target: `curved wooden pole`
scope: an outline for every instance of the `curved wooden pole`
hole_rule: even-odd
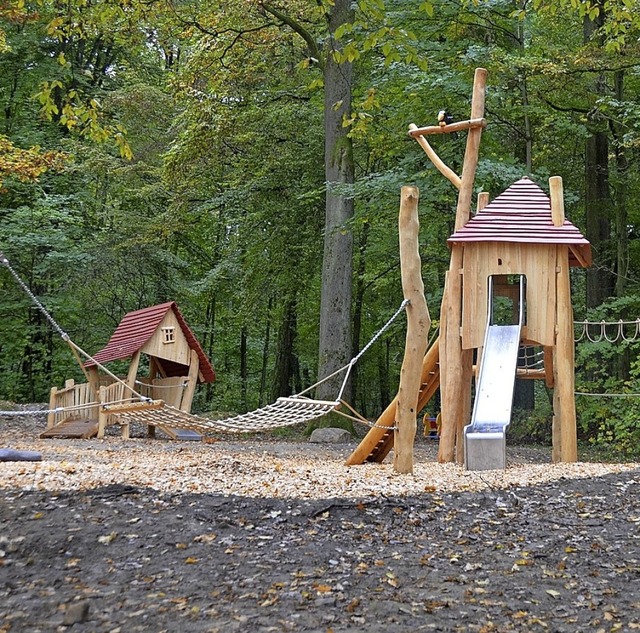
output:
[[[459,190],[461,185],[461,179],[455,172],[446,165],[433,149],[428,142],[423,136],[415,136],[416,140],[423,149],[435,167]],[[411,136],[412,132],[419,129],[415,124],[409,124],[409,133]]]
[[[428,334],[431,323],[424,292],[419,251],[419,229],[418,208],[419,190],[415,187],[406,186],[402,188],[399,221],[399,230],[401,273],[404,298],[410,301],[407,307],[407,327],[405,351],[401,372],[397,400],[396,425],[394,441],[394,471],[404,474],[413,472],[413,448],[417,425],[417,409],[419,392],[421,384],[421,368],[428,344]]]

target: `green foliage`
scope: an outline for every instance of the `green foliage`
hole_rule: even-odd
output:
[[[640,309],[640,298],[634,295],[613,299],[587,314],[588,320],[596,325],[589,327],[588,333],[596,343],[585,338],[576,346],[576,392],[603,395],[597,396],[579,395],[576,402],[580,430],[592,443],[607,446],[623,455],[630,455],[636,451],[640,438],[640,427],[638,423],[640,408],[640,364],[640,341],[635,338],[636,326],[632,324],[623,327],[623,333],[628,340],[616,340],[619,330],[617,325],[610,325],[603,331],[598,322],[635,321]],[[603,334],[613,341],[607,341]]]

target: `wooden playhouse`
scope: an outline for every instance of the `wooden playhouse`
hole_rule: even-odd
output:
[[[73,380],[68,380],[63,389],[52,388],[50,398],[50,411],[44,437],[103,437],[107,425],[118,424],[122,425],[123,436],[128,436],[128,422],[121,416],[127,408],[146,400],[161,402],[179,411],[190,412],[196,387],[200,383],[212,383],[215,379],[215,371],[197,339],[183,317],[176,303],[172,301],[131,312],[125,315],[105,347],[95,354],[83,366],[87,383],[76,384]],[[127,376],[117,380],[104,366],[116,360],[129,360]],[[171,428],[170,424],[158,425],[172,438],[186,437],[186,432]],[[153,435],[156,425],[149,422],[149,432]]]

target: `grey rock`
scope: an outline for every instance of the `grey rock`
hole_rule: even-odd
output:
[[[333,427],[328,427],[326,428],[319,428],[314,430],[310,436],[309,441],[315,443],[330,443],[339,444],[351,442],[351,435],[347,430]]]

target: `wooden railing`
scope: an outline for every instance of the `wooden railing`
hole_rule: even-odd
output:
[[[95,390],[90,383],[75,384],[74,380],[70,379],[65,382],[64,388],[60,389],[53,387],[50,393],[49,408],[50,412],[47,419],[47,428],[51,428],[63,420],[71,417],[95,420],[98,418],[98,408],[99,404]]]
[[[71,418],[98,421],[98,437],[103,437],[106,427],[115,424],[121,424],[123,437],[127,437],[129,433],[128,422],[122,422],[115,413],[110,414],[105,405],[123,405],[139,401],[138,396],[133,396],[131,392],[123,382],[113,382],[99,386],[97,395],[94,386],[90,383],[82,383],[76,384],[73,379],[65,381],[65,386],[60,389],[53,387],[50,393],[49,408],[50,412],[47,419],[47,428],[51,428],[63,421]]]

